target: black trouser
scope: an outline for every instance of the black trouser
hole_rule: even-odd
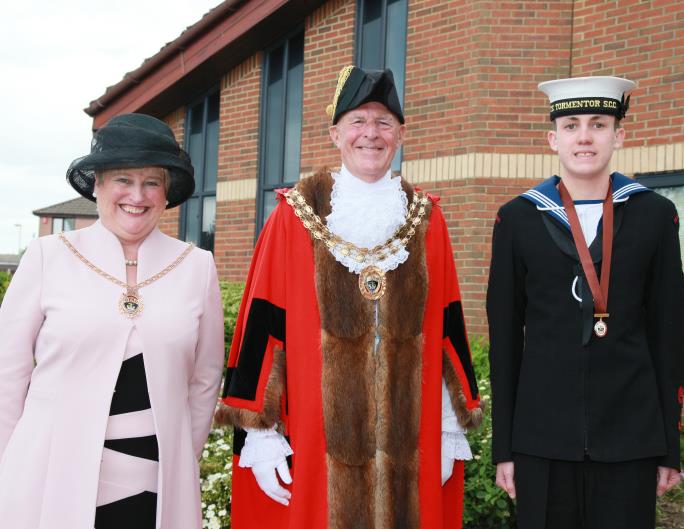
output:
[[[128,497],[96,508],[95,529],[154,529],[156,525],[157,495],[158,494],[146,491],[137,495]]]
[[[655,458],[613,463],[604,463],[588,460],[577,462],[552,460],[514,453],[514,476],[516,489],[518,529],[655,529],[655,509],[657,466]]]

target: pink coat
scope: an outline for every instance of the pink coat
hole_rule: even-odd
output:
[[[224,362],[223,313],[214,260],[209,252],[194,248],[182,263],[164,277],[140,290],[144,305],[143,313],[132,321],[118,313],[118,301],[123,289],[91,271],[54,235],[31,242],[0,309],[0,526],[15,529],[93,529],[101,454],[112,396],[130,331],[136,327],[141,340],[160,453],[157,529],[201,529],[201,518],[198,461],[210,427]],[[118,239],[100,223],[65,235],[88,260],[125,282],[124,254]],[[139,248],[138,278],[145,279],[162,270],[182,253],[186,244],[154,230]]]

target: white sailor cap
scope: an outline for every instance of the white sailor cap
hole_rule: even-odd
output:
[[[626,93],[631,91],[637,84],[627,79],[609,76],[595,76],[560,79],[539,83],[538,88],[546,94],[550,101],[550,119],[553,120],[561,116],[580,114],[605,114],[614,115],[619,120],[625,116],[629,106],[629,96],[625,97]]]

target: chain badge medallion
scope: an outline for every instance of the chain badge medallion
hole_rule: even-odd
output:
[[[131,319],[136,318],[142,311],[144,307],[142,299],[136,291],[129,290],[121,294],[119,301],[119,312],[123,315]]]
[[[135,318],[140,315],[144,307],[143,302],[138,290],[154,282],[163,277],[181,263],[194,247],[194,243],[189,243],[185,250],[181,253],[175,261],[159,272],[134,286],[131,286],[102,270],[82,255],[66,238],[63,234],[57,235],[66,246],[80,261],[97,274],[107,280],[125,289],[119,298],[118,303],[118,307],[120,314],[130,319]]]
[[[363,297],[366,299],[373,301],[377,300],[383,296],[385,292],[387,284],[385,272],[378,267],[373,265],[371,265],[362,270],[359,275],[359,288]]]
[[[406,247],[408,243],[415,234],[426,213],[426,208],[429,202],[429,198],[416,191],[413,195],[404,223],[398,227],[392,236],[383,243],[371,248],[361,248],[333,234],[323,221],[307,203],[304,197],[295,187],[285,193],[286,200],[311,236],[325,245],[328,251],[334,255],[336,251],[342,255],[351,259],[363,267],[359,273],[358,286],[363,298],[374,301],[382,297],[387,289],[386,272],[376,263],[381,263],[391,255],[396,254],[402,247]]]

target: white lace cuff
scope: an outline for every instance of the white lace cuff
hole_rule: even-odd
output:
[[[240,454],[239,466],[243,468],[248,468],[257,463],[267,462],[271,462],[275,465],[293,453],[291,448],[284,436],[277,432],[274,428],[265,430],[246,428],[247,434],[245,443]]]
[[[451,400],[444,378],[442,380],[442,432],[465,433],[465,429],[458,422],[457,416],[452,404]]]
[[[473,459],[472,453],[468,441],[463,433],[449,432],[442,432],[441,442],[442,446],[442,457],[446,456],[452,459],[459,460],[469,460]]]

